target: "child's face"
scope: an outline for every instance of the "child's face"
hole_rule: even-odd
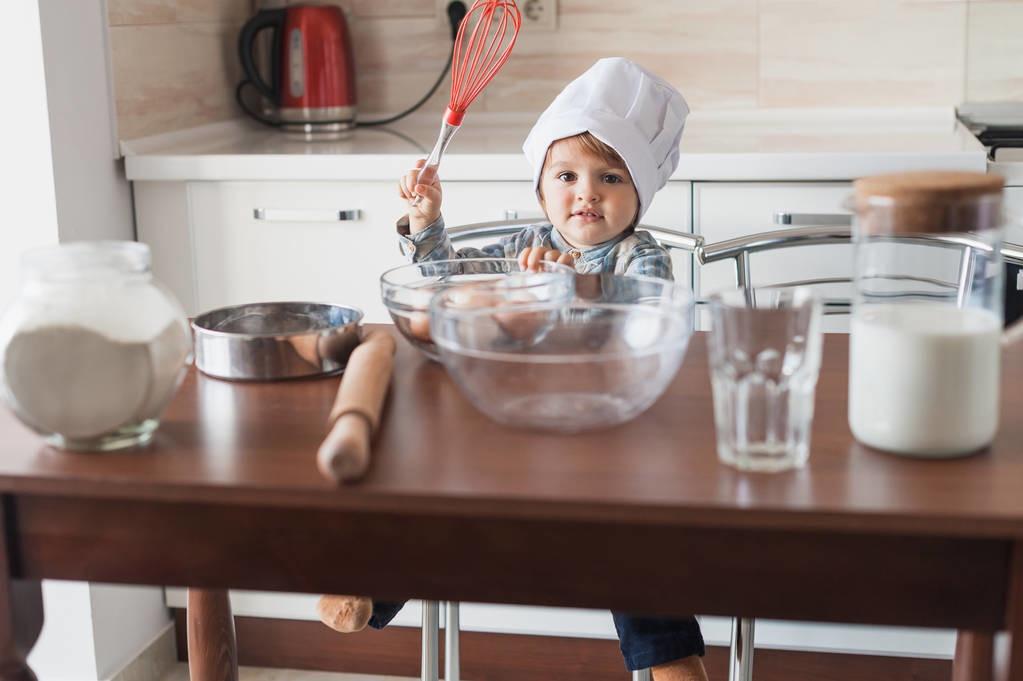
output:
[[[548,161],[544,167],[540,183],[541,203],[550,221],[563,237],[576,247],[593,246],[613,238],[632,225],[638,209],[638,197],[629,173],[622,163],[611,164],[584,148],[578,140],[570,138],[556,141],[551,147]]]

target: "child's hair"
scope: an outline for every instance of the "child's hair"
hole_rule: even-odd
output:
[[[624,168],[627,168],[626,163],[618,153],[611,147],[587,131],[558,141],[572,140],[577,141],[580,146],[586,151],[598,157],[606,163]],[[552,143],[547,150],[544,164],[544,168],[549,163],[554,145]]]

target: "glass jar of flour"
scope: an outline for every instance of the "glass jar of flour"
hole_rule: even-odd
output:
[[[1000,248],[1003,236],[1002,178],[978,173],[920,172],[863,178],[855,183],[855,297],[851,323],[849,397],[849,423],[855,437],[865,445],[897,453],[921,457],[950,457],[976,452],[993,441],[998,425],[1003,286],[1003,270]]]
[[[151,440],[161,413],[178,386],[191,353],[191,339],[185,315],[174,297],[151,276],[149,246],[134,242],[108,241],[72,243],[35,249],[22,256],[23,284],[19,295],[0,319],[0,395],[26,425],[44,435],[49,443],[60,448],[82,450],[111,450],[143,444]]]

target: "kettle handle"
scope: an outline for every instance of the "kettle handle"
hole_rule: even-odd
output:
[[[278,85],[280,80],[278,70],[278,57],[281,45],[280,41],[284,26],[286,10],[281,9],[261,11],[249,19],[244,25],[239,36],[238,47],[239,56],[245,77],[251,83],[268,99],[278,105]],[[272,84],[266,83],[256,66],[254,55],[255,39],[259,32],[268,28],[274,30],[273,43],[273,53],[271,78]]]

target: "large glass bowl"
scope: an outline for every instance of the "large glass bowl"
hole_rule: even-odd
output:
[[[432,336],[446,369],[469,400],[493,420],[512,426],[570,433],[622,424],[646,410],[662,395],[681,365],[693,327],[693,298],[687,287],[666,280],[605,274],[576,276],[576,297],[568,303],[549,302],[525,303],[503,297],[500,290],[487,284],[475,284],[469,297],[465,288],[452,288],[435,295],[431,307]]]
[[[573,298],[574,271],[571,267],[543,261],[535,271],[525,271],[515,259],[491,258],[463,258],[459,259],[420,262],[394,268],[385,272],[380,279],[382,300],[398,330],[410,343],[432,359],[440,360],[432,338],[429,311],[430,302],[435,294],[453,287],[469,284],[488,284],[505,300],[523,302],[547,302],[564,304]]]

